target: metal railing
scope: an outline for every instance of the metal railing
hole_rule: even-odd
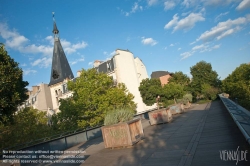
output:
[[[221,100],[231,116],[238,127],[244,136],[247,142],[250,144],[250,112],[236,103],[226,97],[223,96],[225,95],[219,94],[219,96]]]

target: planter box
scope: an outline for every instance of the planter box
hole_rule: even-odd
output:
[[[141,140],[144,136],[142,125],[140,119],[136,119],[130,121],[117,124],[113,125],[104,126],[101,128],[104,142],[105,148],[123,147],[135,145],[134,144]]]
[[[170,111],[173,115],[183,113],[184,112],[184,108],[183,104],[174,104],[176,105],[169,106],[169,109]]]
[[[165,109],[156,110],[148,113],[150,121],[150,124],[153,125],[163,123],[170,122],[172,119],[172,115],[169,109],[163,108]]]

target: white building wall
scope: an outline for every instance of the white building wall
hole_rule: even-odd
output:
[[[134,96],[134,102],[137,103],[137,113],[139,113],[145,111],[145,105],[143,102],[138,89],[139,85],[139,81],[136,67],[133,54],[131,52],[123,50],[116,50],[116,55],[114,56],[116,68],[115,70],[116,74],[117,81],[120,82],[124,83],[131,94],[132,93]]]
[[[148,78],[149,78],[147,73],[146,68],[142,61],[137,56],[134,60],[135,62],[136,68],[138,75],[139,82],[140,84],[142,80]]]
[[[148,78],[149,78],[148,75],[146,68],[142,61],[142,60],[137,57],[134,59],[135,63],[138,76],[139,82],[138,88],[139,87],[142,80]],[[157,107],[157,105],[155,104],[151,106],[147,106],[147,105],[143,103],[144,107],[144,110],[147,110],[152,109]]]

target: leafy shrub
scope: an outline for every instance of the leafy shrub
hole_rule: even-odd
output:
[[[190,93],[186,94],[183,96],[183,103],[186,104],[189,102],[192,102],[193,97],[192,94],[188,94]]]
[[[111,125],[119,123],[128,121],[132,120],[134,115],[135,115],[135,111],[133,109],[125,107],[126,108],[120,108],[109,111],[106,115],[104,121],[104,125]]]
[[[165,107],[165,108],[169,106],[170,105],[171,105],[175,104],[174,100],[167,100],[163,102],[163,107]]]

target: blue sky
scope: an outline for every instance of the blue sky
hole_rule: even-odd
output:
[[[42,83],[49,83],[51,67],[51,60],[53,48],[52,28],[53,28],[52,12],[55,12],[55,17],[62,45],[75,76],[78,70],[90,68],[94,60],[105,60],[111,57],[114,52],[117,48],[130,50],[135,56],[141,58],[146,67],[149,77],[152,71],[163,70],[171,72],[181,71],[190,76],[190,67],[203,60],[212,64],[213,69],[217,71],[218,75],[223,79],[241,64],[250,62],[250,0],[136,0],[76,0],[72,1],[66,0],[27,0],[23,1],[13,0],[12,1],[2,0],[0,8],[0,42],[4,43],[9,54],[13,58],[19,63],[24,72],[24,79],[30,83],[29,87]]]

